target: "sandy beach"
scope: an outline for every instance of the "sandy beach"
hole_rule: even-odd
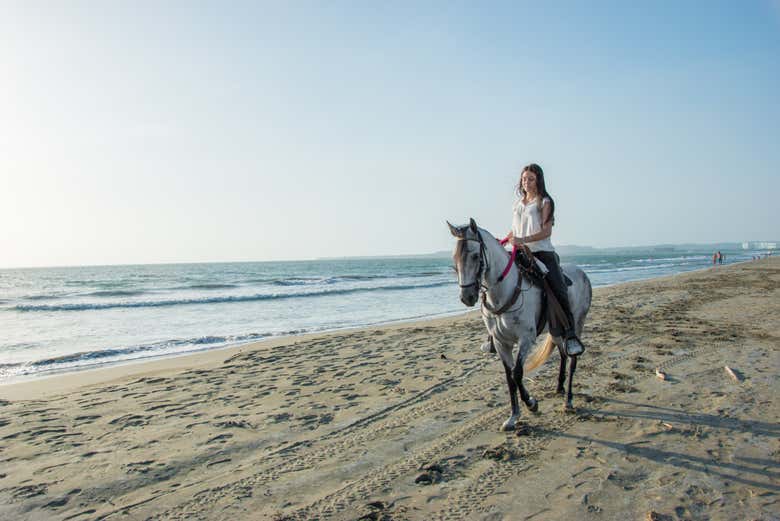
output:
[[[565,412],[555,391],[558,354],[528,378],[527,387],[540,401],[540,415],[524,410],[518,433],[498,431],[510,411],[501,362],[479,351],[485,331],[478,313],[436,320],[281,339],[202,354],[98,370],[0,386],[0,520],[193,519],[491,520],[780,519],[780,380],[780,258],[769,259],[597,289],[583,338],[588,348],[575,374],[575,412]]]

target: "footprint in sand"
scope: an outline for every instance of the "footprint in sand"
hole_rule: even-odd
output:
[[[636,470],[632,471],[611,471],[607,477],[608,481],[616,485],[627,491],[634,490],[641,482],[646,480],[648,476],[647,473],[641,470]]]
[[[223,444],[233,437],[233,434],[228,433],[224,433],[213,437],[206,442],[206,444],[216,443],[217,442],[221,444]]]
[[[620,381],[609,383],[608,388],[609,390],[616,393],[634,393],[638,392],[638,389],[632,386],[627,384]]]
[[[214,424],[216,427],[227,428],[254,429],[255,428],[252,424],[246,421],[242,420],[229,420],[225,421],[218,422]]]
[[[75,495],[81,492],[81,488],[76,488],[67,493],[66,495],[57,499],[51,501],[43,506],[43,508],[58,508],[63,506],[67,504],[71,498],[71,496]]]
[[[151,469],[151,465],[155,463],[154,459],[143,461],[130,463],[124,466],[127,470],[128,473],[139,473],[144,474],[148,473]]]
[[[10,490],[12,497],[17,500],[23,500],[46,494],[48,487],[48,483],[39,483],[41,484],[27,485],[16,487],[12,487]]]
[[[114,419],[109,422],[110,425],[118,425],[122,429],[130,427],[143,426],[148,424],[148,418],[138,415],[128,414]]]
[[[86,415],[84,416],[78,416],[74,418],[74,425],[81,425],[93,423],[93,422],[102,417],[99,415]]]
[[[279,414],[275,414],[271,415],[268,419],[268,422],[273,423],[279,423],[288,421],[290,419],[292,415],[288,413],[277,413]]]

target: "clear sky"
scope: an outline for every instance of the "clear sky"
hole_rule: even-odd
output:
[[[545,168],[548,188],[557,204],[553,243],[604,246],[780,239],[780,1],[732,2],[533,2],[34,2],[22,0],[0,3],[0,267],[89,264],[300,259],[323,256],[425,253],[453,247],[445,222],[464,223],[471,217],[498,235],[509,230],[514,189],[521,166],[534,160]]]

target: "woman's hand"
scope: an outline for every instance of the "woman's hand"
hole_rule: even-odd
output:
[[[524,242],[522,238],[512,236],[511,241],[512,244],[518,246],[520,246],[524,244]]]

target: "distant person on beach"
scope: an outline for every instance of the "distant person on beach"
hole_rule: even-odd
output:
[[[713,254],[712,260],[712,264],[715,265],[716,265],[718,257],[718,256],[717,252]]]
[[[720,251],[718,251],[717,254],[718,264],[721,265],[722,265],[723,261],[723,257]]]
[[[513,245],[528,247],[535,257],[545,265],[548,271],[546,278],[556,299],[563,310],[567,323],[563,332],[567,353],[573,356],[581,354],[584,349],[575,333],[573,317],[569,301],[567,288],[559,262],[559,258],[550,239],[554,222],[555,203],[546,189],[543,171],[539,165],[532,163],[523,168],[516,192],[518,199],[513,207],[513,221],[511,230],[505,238]]]

